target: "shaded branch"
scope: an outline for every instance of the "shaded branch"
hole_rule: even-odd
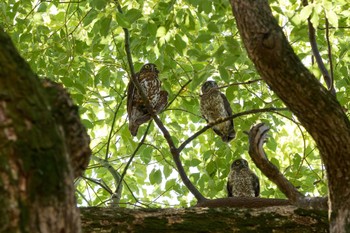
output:
[[[290,201],[285,199],[273,199],[267,198],[247,197],[231,197],[227,198],[221,198],[209,200],[206,200],[202,202],[197,204],[196,207],[206,207],[215,208],[222,207],[241,208],[260,208],[272,206],[284,206],[291,205]]]
[[[330,76],[332,80],[332,88],[335,89],[333,85],[334,85],[334,75],[333,68],[332,55],[332,51],[330,43],[329,34],[329,22],[327,18],[325,19],[326,25],[326,38],[328,50],[328,56],[330,68]],[[335,90],[334,91],[335,93]]]
[[[316,36],[315,29],[312,24],[310,15],[308,18],[308,20],[309,38],[312,51],[318,66],[322,74],[329,91],[334,95],[336,94],[333,84],[333,77],[329,75],[329,73],[324,64],[321,56],[319,52],[316,40]],[[306,6],[308,5],[308,1],[307,0],[303,0],[303,5]]]
[[[249,133],[249,154],[252,159],[256,165],[268,179],[275,183],[278,187],[288,198],[293,205],[304,208],[309,208],[320,209],[324,210],[328,209],[327,202],[327,198],[312,198],[306,197],[295,188],[291,182],[289,182],[276,166],[269,161],[267,157],[263,148],[263,144],[266,142],[267,136],[267,132],[269,131],[269,127],[263,123],[261,123],[252,127]]]
[[[182,208],[150,209],[106,208],[88,207],[80,208],[83,232],[160,232],[175,233],[182,232],[186,233],[193,232],[219,233],[236,232],[272,232],[276,233],[297,232],[327,232],[328,226],[327,215],[326,211],[305,210],[292,206],[278,206],[274,207],[256,208],[251,209],[233,208]]]

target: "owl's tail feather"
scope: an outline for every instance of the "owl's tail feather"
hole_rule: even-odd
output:
[[[236,133],[234,129],[230,131],[228,135],[222,135],[221,137],[224,142],[229,142],[235,138],[236,137]]]
[[[136,136],[138,131],[139,125],[137,124],[131,123],[130,121],[129,126],[129,130],[132,136]]]
[[[148,114],[141,116],[137,119],[133,121],[129,121],[129,130],[133,136],[136,136],[137,135],[138,129],[141,124],[145,123],[151,119],[151,116]]]

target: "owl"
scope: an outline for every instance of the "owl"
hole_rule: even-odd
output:
[[[216,121],[227,117],[232,116],[232,110],[226,96],[219,91],[217,83],[214,81],[206,81],[201,88],[202,94],[200,97],[200,107],[201,113],[208,123],[211,123]],[[212,128],[216,134],[220,136],[224,142],[228,142],[235,138],[236,133],[234,129],[234,124],[232,119],[215,125]]]
[[[248,162],[243,159],[237,159],[232,163],[230,172],[228,178],[227,187],[228,197],[258,197],[260,190],[260,186],[258,177],[249,169]]]
[[[161,85],[161,82],[158,77],[159,72],[155,64],[149,63],[142,66],[141,70],[137,74],[136,72],[136,77],[148,99],[150,104],[153,108],[154,113],[157,114],[164,109],[167,104],[168,100],[168,93],[165,91],[160,89]],[[144,123],[150,120],[151,116],[148,111],[139,91],[137,89],[131,79],[128,85],[127,100],[127,109],[129,121],[129,129],[132,135],[136,137],[139,126]]]

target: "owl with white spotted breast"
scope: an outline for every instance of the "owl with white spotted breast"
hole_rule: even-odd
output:
[[[228,101],[225,95],[220,92],[217,83],[214,81],[206,81],[201,88],[202,94],[200,97],[200,107],[201,113],[208,123],[212,123],[230,116],[232,116],[232,110]],[[212,128],[217,135],[219,135],[224,142],[228,142],[235,138],[236,132],[235,132],[233,120],[232,119],[215,125]]]
[[[135,75],[143,91],[147,97],[153,110],[156,115],[163,110],[167,104],[168,98],[168,93],[161,89],[161,82],[159,79],[158,74],[159,72],[155,64],[149,63],[142,66],[141,70]],[[129,129],[132,135],[136,136],[140,125],[150,120],[151,117],[143,100],[140,93],[132,81],[130,81],[128,85],[127,100],[127,109],[129,120]]]
[[[231,165],[231,169],[228,178],[227,187],[228,197],[258,197],[260,192],[260,188],[259,179],[254,172],[249,169],[248,162],[243,159],[236,159]]]

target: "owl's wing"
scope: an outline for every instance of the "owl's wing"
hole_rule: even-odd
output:
[[[255,196],[256,197],[258,197],[260,193],[260,189],[259,178],[253,173],[252,172],[253,185]]]
[[[228,180],[227,182],[227,187],[226,185],[228,196],[229,197],[233,197],[232,192],[232,187],[229,182]]]
[[[224,107],[228,115],[228,116],[232,116],[232,109],[230,105],[226,96],[222,93],[219,94],[221,95],[224,105]]]
[[[202,94],[204,95],[200,95],[200,110],[202,117],[206,120],[207,124],[209,122],[205,115],[205,111],[203,107],[203,103],[206,101],[208,101],[208,95],[206,94]]]
[[[136,89],[136,87],[131,79],[130,80],[128,84],[127,95],[127,109],[128,115],[130,118],[130,116],[132,109],[133,102]],[[138,78],[139,77],[139,73],[137,73],[134,75]]]
[[[232,119],[228,122],[230,122],[230,126],[229,133],[228,135],[222,138],[223,140],[229,142],[231,140],[235,138],[236,134],[234,127],[233,119]],[[227,97],[222,93],[220,93],[221,96],[223,101],[224,107],[226,111],[228,116],[232,116],[232,109],[229,102],[228,101]]]

